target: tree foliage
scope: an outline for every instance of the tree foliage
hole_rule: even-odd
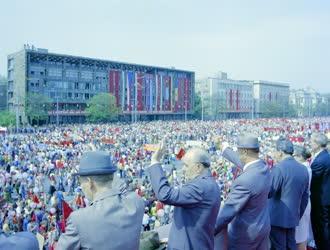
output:
[[[108,93],[103,93],[96,95],[88,102],[88,106],[85,111],[86,111],[87,119],[88,121],[93,123],[114,121],[118,119],[119,109],[116,105],[116,98],[112,95]]]
[[[33,93],[29,93],[26,100],[26,114],[28,118],[30,124],[41,124],[39,123],[48,119],[48,111],[50,110],[52,101],[48,97],[41,94]]]
[[[260,107],[263,119],[264,118],[279,117],[283,117],[286,113],[287,112],[283,106],[277,103],[273,102],[263,102]]]
[[[195,95],[194,104],[194,110],[193,110],[195,118],[201,119],[199,118],[201,118],[202,110],[202,103],[200,93],[196,93]]]
[[[8,111],[1,111],[0,114],[0,126],[7,127],[14,126],[15,124],[16,119],[15,114],[12,113]]]

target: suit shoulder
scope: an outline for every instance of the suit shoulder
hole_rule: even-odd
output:
[[[69,218],[73,223],[77,223],[76,222],[81,220],[81,218],[86,218],[85,216],[91,217],[89,216],[94,213],[92,213],[93,209],[93,206],[87,206],[89,207],[82,208],[74,211],[70,214]]]

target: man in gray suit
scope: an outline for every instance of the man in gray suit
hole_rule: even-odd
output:
[[[295,229],[298,225],[308,203],[309,195],[309,176],[306,167],[299,163],[292,157],[294,150],[292,142],[287,139],[279,139],[276,144],[276,152],[274,156],[276,161],[278,162],[271,172],[272,179],[271,184],[271,189],[269,195],[270,199],[269,206],[271,222],[271,231],[270,235],[271,245],[271,249],[297,249],[295,238]]]
[[[234,180],[228,198],[225,202],[224,206],[220,209],[217,219],[216,226],[216,234],[228,226],[228,249],[235,249],[264,250],[268,249],[268,241],[270,229],[270,221],[267,206],[271,178],[269,170],[264,161],[259,159],[259,145],[257,137],[247,134],[239,137],[238,142],[238,154],[229,148],[224,149],[225,158],[239,165],[243,165],[243,172],[238,178]]]
[[[134,193],[125,194],[117,187],[112,187],[113,175],[117,168],[113,165],[111,157],[107,152],[97,151],[85,153],[82,157],[79,168],[78,174],[82,189],[88,199],[92,201],[91,205],[87,207],[73,212],[68,219],[65,233],[61,235],[58,243],[56,249],[60,250],[71,249],[69,250],[82,249],[112,250],[125,249],[130,250],[139,248],[139,241],[144,210],[144,202]]]
[[[168,182],[160,163],[165,151],[164,143],[162,142],[158,151],[153,154],[151,166],[146,170],[149,172],[152,186],[158,200],[164,203],[175,206],[174,215],[169,237],[168,244],[168,250],[194,250],[213,250],[214,246],[214,231],[215,221],[220,205],[220,189],[212,176],[210,170],[210,158],[205,150],[198,148],[194,148],[188,151],[182,159],[185,166],[186,175],[188,182],[180,188],[173,188]]]

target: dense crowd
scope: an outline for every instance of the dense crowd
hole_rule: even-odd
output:
[[[200,145],[206,149],[211,156],[212,175],[216,180],[222,191],[222,200],[226,199],[231,183],[239,171],[221,156],[221,152],[216,146],[215,137],[235,145],[239,133],[250,132],[258,135],[261,143],[260,157],[264,159],[270,168],[274,165],[270,154],[274,147],[274,142],[280,137],[288,137],[295,145],[309,146],[311,133],[318,130],[328,134],[330,130],[330,119],[324,118],[314,118],[312,119],[268,119],[246,120],[206,121],[169,121],[141,122],[130,124],[117,123],[98,125],[73,125],[21,130],[19,134],[8,133],[0,135],[0,229],[6,234],[23,231],[29,231],[42,236],[46,248],[51,249],[65,228],[62,201],[66,201],[73,210],[88,206],[89,202],[83,193],[76,178],[73,174],[77,169],[79,160],[83,152],[95,149],[109,151],[118,168],[117,175],[118,182],[123,181],[129,191],[134,191],[145,200],[145,210],[141,229],[147,231],[169,223],[172,217],[173,207],[157,201],[153,192],[148,176],[145,172],[145,168],[150,164],[152,151],[147,146],[155,144],[165,137],[169,146],[163,165],[169,180],[174,186],[180,186],[185,182],[180,161],[180,154],[192,146]]]

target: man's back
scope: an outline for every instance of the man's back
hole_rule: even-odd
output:
[[[120,192],[113,191],[112,193],[105,194],[97,197],[91,206],[74,212],[70,216],[66,228],[66,233],[62,235],[57,246],[57,249],[65,249],[69,246],[73,249],[95,249],[100,250],[104,249],[108,250],[127,249],[138,249],[143,215],[144,211],[144,202],[134,193],[130,193],[126,196],[120,194]]]
[[[206,247],[203,249],[211,249],[214,243],[209,241],[208,241],[210,234],[214,234],[214,228],[215,222],[214,218],[216,218],[220,205],[220,190],[216,183],[211,176],[201,176],[192,181],[192,185],[199,186],[203,197],[202,201],[198,204],[190,206],[179,206],[174,208],[174,216],[169,238],[170,243],[169,248],[177,249],[202,249],[198,247]],[[185,240],[179,243],[180,238]],[[183,248],[179,248],[180,245]]]
[[[306,206],[308,202],[308,194],[309,178],[307,168],[299,163],[292,157],[288,157],[275,166],[272,171],[272,187],[269,195],[271,199],[270,198],[269,204],[271,221],[271,225],[284,228],[293,228],[299,225],[300,216],[301,217]]]
[[[227,224],[230,220],[231,222],[228,227],[228,232],[230,239],[230,244],[233,245],[242,246],[245,244],[253,244],[253,241],[257,243],[269,233],[270,229],[269,214],[267,208],[267,202],[270,185],[270,175],[269,170],[263,161],[259,160],[248,167],[234,182],[228,198],[219,214],[217,224]],[[231,215],[235,213],[235,217],[231,221]]]
[[[213,249],[214,243],[214,233],[215,221],[220,205],[220,190],[208,168],[199,176],[189,182],[178,189],[169,186],[169,184],[160,165],[158,164],[149,168],[149,171],[152,177],[151,182],[157,198],[163,203],[175,206],[174,212],[174,216],[170,232],[169,239],[168,249],[178,249],[182,250],[189,249],[206,249]]]
[[[330,190],[330,155],[327,150],[323,150],[314,160],[311,165],[312,173],[311,192],[311,196],[312,202],[321,204],[326,206],[330,206],[330,194],[329,196]]]

